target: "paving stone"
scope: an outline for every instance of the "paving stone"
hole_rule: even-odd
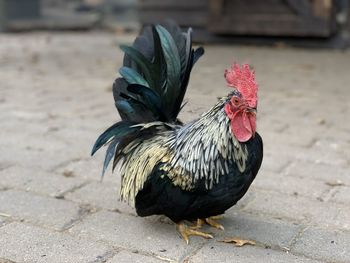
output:
[[[336,191],[335,195],[332,197],[330,201],[333,201],[350,205],[350,187],[344,186],[340,186]]]
[[[318,179],[323,181],[326,183],[333,183],[339,181],[349,186],[350,186],[350,172],[347,168],[337,165],[328,164],[320,163],[304,160],[298,160],[289,165],[285,170],[286,174],[293,176],[302,177],[306,177],[314,179]]]
[[[77,238],[66,234],[53,232],[45,229],[20,223],[12,223],[1,228],[0,229],[0,258],[3,258],[17,262],[55,262],[59,263],[64,262],[94,262],[101,258],[112,249],[108,247],[108,246],[82,239]]]
[[[270,247],[284,249],[289,248],[291,242],[298,233],[302,226],[284,221],[280,219],[264,218],[264,217],[236,212],[235,209],[231,209],[225,212],[224,219],[217,221],[225,227],[225,231],[216,230],[215,232],[213,228],[209,228],[209,231],[214,231],[216,239],[222,240],[226,237],[232,237],[237,236],[246,239],[251,239],[261,244],[259,245]]]
[[[0,227],[4,225],[8,222],[8,217],[5,213],[5,216],[4,214],[0,214]]]
[[[66,163],[79,157],[74,153],[67,152],[65,148],[52,152],[39,149],[22,149],[14,147],[6,147],[6,155],[2,156],[4,162],[7,162],[13,164],[20,162],[22,167],[31,167],[48,171],[50,171],[63,163]]]
[[[0,192],[0,212],[10,215],[12,218],[21,220],[22,219],[29,222],[60,230],[73,221],[79,218],[80,208],[78,205],[69,201],[46,197],[26,192],[14,190],[9,190],[7,191]]]
[[[166,258],[174,260],[179,260],[189,253],[197,249],[199,245],[206,241],[201,238],[193,237],[190,241],[190,245],[188,245],[181,239],[174,225],[161,223],[161,222],[113,212],[101,211],[86,218],[80,223],[69,229],[69,233],[94,240],[102,240],[108,242],[112,245],[119,247],[125,247],[131,249],[135,249],[157,255]]]
[[[336,220],[334,223],[334,225],[340,227],[338,228],[350,229],[350,219],[349,221],[350,215],[350,211],[348,203],[345,207],[347,208],[345,209],[340,210],[339,214],[337,215]]]
[[[293,177],[292,174],[288,175],[284,173],[276,173],[262,169],[258,174],[252,185],[252,188],[256,187],[267,190],[271,190],[285,194],[299,196],[297,195],[308,197],[314,199],[318,199],[330,190],[331,186],[326,184],[322,181],[317,180],[307,177],[299,178],[301,177]]]
[[[302,222],[306,224],[325,226],[333,226],[348,229],[349,227],[348,220],[339,217],[340,212],[343,211],[349,212],[350,208],[347,206],[340,204],[330,204],[326,202],[317,201],[299,196],[292,196],[264,191],[256,191],[256,195],[253,201],[248,204],[243,210],[244,211],[261,214],[270,215],[278,218],[287,219],[294,221]]]
[[[252,263],[250,262],[273,263],[293,263],[301,263],[308,262],[312,263],[321,262],[300,256],[293,255],[290,253],[268,249],[263,248],[255,246],[253,248],[252,246],[236,247],[232,244],[227,244],[219,242],[214,241],[205,245],[205,246],[198,251],[195,255],[190,258],[189,262],[193,263],[210,262],[216,263],[233,262]]]
[[[65,165],[58,168],[56,172],[60,174],[71,174],[71,176],[80,178],[93,181],[101,181],[101,176],[103,164],[103,159],[104,157],[102,153],[97,156],[92,157],[74,161],[70,162]],[[109,168],[105,174],[104,179],[103,177],[103,182],[109,182],[117,184],[120,180],[120,176],[118,176],[118,172],[117,170],[112,174]]]
[[[14,127],[5,127],[5,128],[0,135],[6,137],[6,141],[1,142],[8,147],[5,148],[9,148],[14,145],[16,149],[24,149],[28,151],[38,152],[45,151],[54,153],[56,152],[59,156],[59,151],[62,151],[68,147],[62,140],[54,140],[52,136],[47,136],[47,131],[48,129],[46,125],[40,125],[41,122],[45,122],[46,119],[38,121],[26,121],[18,120],[13,123]],[[26,131],[23,135],[23,131],[17,129],[22,125],[26,125]],[[17,139],[21,136],[21,140]]]
[[[135,210],[129,205],[125,202],[119,200],[119,184],[112,182],[92,182],[87,185],[77,190],[66,195],[66,199],[71,200],[75,202],[82,203],[86,203],[98,207],[130,214],[136,215]]]
[[[265,145],[268,147],[275,145],[279,145],[280,147],[284,147],[287,145],[297,147],[307,148],[311,146],[316,140],[315,135],[312,131],[307,131],[303,132],[303,136],[300,136],[295,128],[291,129],[289,124],[283,124],[276,122],[280,124],[279,130],[275,127],[276,132],[271,132],[271,127],[261,128]],[[269,121],[266,125],[270,125]]]
[[[67,145],[65,151],[68,154],[77,156],[79,158],[86,158],[90,157],[91,150],[93,145],[99,134],[95,131],[88,130],[86,127],[73,127],[69,126],[67,127],[61,127],[57,129],[50,133],[50,137],[51,136],[60,140]],[[74,145],[74,148],[69,146]],[[84,109],[87,110],[89,109]]]
[[[1,183],[5,187],[10,188],[14,188],[38,193],[53,196],[58,196],[67,191],[77,187],[83,184],[84,180],[76,178],[64,176],[63,174],[57,174],[50,172],[46,172],[40,169],[33,168],[33,167],[27,168],[16,166],[14,166],[7,169],[0,171]]]
[[[323,143],[317,143],[311,148],[306,149],[303,151],[301,151],[296,154],[297,158],[301,160],[311,161],[312,162],[328,164],[336,166],[344,166],[348,165],[348,163],[344,155],[340,152],[332,148],[332,145],[327,144]]]
[[[274,171],[272,172],[280,173],[283,169],[287,167],[288,163],[289,164],[296,159],[289,154],[281,153],[277,155],[276,155],[274,151],[269,151],[268,146],[265,146],[264,152],[264,157],[261,170],[262,169],[269,171]]]
[[[232,209],[234,210],[238,210],[242,209],[248,205],[248,204],[254,200],[257,195],[256,196],[256,191],[251,188],[250,188],[246,194],[234,205]]]
[[[303,254],[322,261],[335,262],[350,262],[350,252],[349,248],[350,240],[350,231],[327,230],[319,228],[307,228],[303,233],[296,243],[294,248],[292,248],[292,252]]]
[[[151,256],[147,256],[136,253],[134,253],[126,251],[121,251],[116,255],[112,258],[113,259],[107,261],[107,263],[117,263],[124,262],[126,263],[130,262],[135,263],[155,263],[166,262],[164,261]]]
[[[13,163],[0,161],[0,171],[10,167],[14,164]]]

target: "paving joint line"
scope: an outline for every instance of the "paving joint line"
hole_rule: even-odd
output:
[[[91,183],[90,181],[86,181],[80,184],[81,185],[74,186],[71,188],[58,194],[53,197],[57,199],[62,199],[66,200],[65,196],[70,193],[74,193],[75,191],[80,189],[89,184],[90,183]]]
[[[0,258],[0,263],[17,263],[17,262],[4,258]]]
[[[89,215],[95,214],[96,213],[100,211],[100,209],[98,209],[90,204],[86,203],[88,204],[79,204],[79,208],[77,217],[70,220],[70,221],[63,225],[62,229],[61,227],[61,232],[64,232],[68,230],[73,227],[76,223],[80,222]]]
[[[214,244],[214,241],[218,241],[214,238],[213,239],[208,241],[208,240],[201,243],[194,249],[188,253],[189,254],[183,256],[179,261],[180,262],[190,262],[190,259],[198,253],[200,249],[202,249],[205,245],[210,244]]]
[[[98,255],[95,260],[90,261],[87,263],[101,263],[106,262],[114,257],[119,251],[111,250],[109,251],[108,251],[101,255]]]
[[[71,159],[70,160],[64,161],[54,166],[47,170],[47,172],[52,172],[57,173],[57,171],[61,168],[63,168],[67,166],[71,163],[77,162],[83,160],[83,158],[79,157]]]

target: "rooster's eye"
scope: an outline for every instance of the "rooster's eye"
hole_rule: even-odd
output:
[[[236,105],[240,104],[239,103],[239,99],[236,97],[235,96],[232,100],[232,102]]]

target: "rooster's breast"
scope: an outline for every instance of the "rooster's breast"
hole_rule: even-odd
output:
[[[146,216],[156,214],[162,214],[167,216],[175,222],[183,220],[195,220],[198,218],[205,218],[223,213],[228,209],[234,205],[244,196],[255,177],[261,165],[263,153],[262,141],[260,136],[257,133],[256,136],[244,144],[247,151],[247,158],[244,171],[234,162],[228,162],[228,173],[220,175],[218,182],[213,184],[209,190],[205,179],[197,180],[191,189],[185,190],[178,185],[174,185],[172,177],[167,175],[167,171],[162,168],[163,163],[159,165],[153,170],[152,174],[145,183],[143,189],[139,191],[136,197],[135,204],[137,212],[140,216]]]

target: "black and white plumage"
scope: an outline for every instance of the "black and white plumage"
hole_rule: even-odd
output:
[[[199,118],[184,125],[176,118],[180,111],[193,65],[204,52],[203,48],[192,49],[191,29],[184,33],[174,24],[170,23],[163,26],[147,27],[134,42],[133,47],[121,46],[125,52],[124,65],[119,72],[123,77],[116,80],[113,87],[115,104],[123,120],[108,128],[97,140],[93,149],[94,154],[102,145],[108,144],[103,173],[113,157],[113,169],[119,162],[122,180],[120,192],[120,198],[134,204],[138,215],[145,216],[156,214],[164,214],[177,223],[183,220],[194,220],[221,214],[236,203],[246,192],[256,175],[262,162],[263,150],[261,137],[255,131],[250,139],[244,142],[237,140],[231,127],[232,120],[228,115],[226,107],[233,106],[233,99],[242,99],[241,107],[248,107],[244,102],[244,93],[235,89]],[[255,113],[256,108],[249,108],[247,114]]]

